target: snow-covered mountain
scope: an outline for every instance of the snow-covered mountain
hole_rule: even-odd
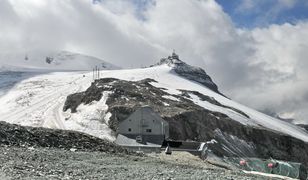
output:
[[[214,139],[221,144],[219,153],[226,151],[234,155],[246,155],[279,158],[301,162],[308,161],[308,133],[302,128],[269,116],[233,101],[219,93],[217,87],[210,77],[202,69],[188,65],[175,56],[163,59],[155,65],[147,68],[138,69],[106,70],[101,71],[99,80],[93,80],[92,72],[57,72],[30,77],[19,82],[5,94],[0,97],[0,120],[23,125],[76,130],[114,141],[117,124],[137,108],[143,105],[149,105],[162,115],[169,123],[173,139],[193,140],[203,141]]]
[[[164,91],[172,95],[164,97],[176,101],[181,101],[173,96],[181,95],[183,90],[194,92],[197,92],[208,97],[222,105],[223,106],[217,105],[208,101],[203,101],[202,98],[194,93],[189,93],[189,99],[198,105],[208,110],[215,112],[219,112],[242,124],[252,126],[266,128],[286,134],[302,140],[308,143],[308,134],[297,126],[269,116],[233,101],[217,93],[216,92],[200,83],[195,82],[183,77],[175,72],[173,64],[162,64],[148,68],[123,70],[107,71],[103,72],[103,77],[110,78],[115,78],[128,81],[139,81],[148,78],[155,80],[156,81],[151,83],[154,87],[166,89]],[[106,97],[102,96],[102,101],[106,101]],[[243,112],[248,116],[244,115],[238,111]],[[87,107],[87,105],[81,104],[81,106]],[[240,111],[232,110],[232,108],[239,110]],[[109,93],[105,92],[106,96]],[[100,101],[96,103],[102,102]]]
[[[172,68],[173,71],[180,76],[181,76],[189,80],[197,82],[203,85],[220,94],[221,94],[218,90],[218,89],[217,85],[213,82],[211,78],[203,69],[199,67],[195,67],[187,64],[181,60],[180,59],[178,55],[173,52],[172,55],[167,57],[168,58],[162,58],[157,64],[150,66],[152,67],[166,65]]]
[[[118,67],[102,60],[97,58],[81,54],[64,51],[32,51],[25,53],[4,53],[0,54],[0,71],[47,71],[45,70],[52,71],[72,71],[91,70],[96,66],[101,69],[119,69]]]

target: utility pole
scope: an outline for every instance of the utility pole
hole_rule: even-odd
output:
[[[97,79],[97,69],[98,69],[96,65],[95,67],[95,79]]]
[[[100,70],[98,66],[98,79],[100,79]]]
[[[94,72],[95,69],[93,67],[93,83],[95,81],[95,77]]]

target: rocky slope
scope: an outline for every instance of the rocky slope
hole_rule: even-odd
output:
[[[88,104],[101,99],[103,92],[111,92],[107,100],[108,110],[112,115],[109,121],[110,128],[116,131],[119,122],[126,118],[139,107],[145,105],[149,105],[165,119],[169,123],[171,139],[180,140],[208,141],[214,139],[218,143],[214,143],[210,148],[216,155],[223,156],[253,157],[268,158],[273,158],[282,160],[300,162],[308,166],[308,144],[303,141],[280,132],[271,130],[261,126],[247,126],[234,120],[222,113],[208,110],[194,103],[191,97],[195,96],[199,97],[200,101],[207,102],[226,109],[234,111],[244,117],[249,118],[247,114],[238,109],[221,104],[213,98],[196,91],[179,90],[183,93],[178,95],[167,93],[164,88],[159,88],[152,85],[156,81],[152,79],[146,79],[138,81],[129,81],[112,78],[106,78],[97,80],[85,91],[68,96],[64,106],[64,111],[70,110],[75,113],[77,107],[81,104]]]
[[[178,161],[179,155],[175,155],[168,157],[162,153],[158,158],[157,155],[146,156],[134,154],[128,152],[110,142],[81,133],[73,131],[69,131],[40,128],[26,127],[0,122],[0,180],[15,179],[80,179],[184,179],[202,179],[206,178],[215,179],[263,179],[266,177],[246,174],[237,170],[231,171],[214,166],[199,159],[185,155],[185,160]]]
[[[0,122],[0,146],[4,146],[9,147],[13,146],[16,147],[28,147],[35,148],[40,147],[57,148],[69,150],[98,151],[113,153],[127,153],[127,151],[118,146],[111,142],[85,134],[74,131],[60,130],[51,129],[45,128],[33,127],[29,127],[11,124],[1,121]]]
[[[138,156],[119,154],[113,154],[95,151],[95,152],[78,151],[74,152],[55,148],[30,148],[4,147],[0,146],[0,180],[16,179],[27,180],[39,180],[80,179],[103,180],[118,179],[122,180],[131,179],[159,179],[163,180],[168,179],[176,180],[189,179],[214,179],[229,180],[233,179],[240,180],[261,180],[268,179],[273,180],[279,178],[267,178],[263,176],[252,175],[237,171],[232,171],[218,168],[203,162],[202,166],[196,166],[190,160],[183,164],[174,159],[174,161],[160,159],[155,157]]]

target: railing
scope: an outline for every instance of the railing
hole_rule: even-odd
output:
[[[263,159],[253,158],[225,158],[226,161],[241,169],[248,171],[254,171],[272,174],[275,174],[289,177],[294,178],[298,178],[306,180],[308,180],[308,169],[304,167],[301,163],[288,162],[271,159],[267,159],[267,160]]]

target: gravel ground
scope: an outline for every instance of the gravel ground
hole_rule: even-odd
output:
[[[226,180],[237,179],[266,179],[265,177],[245,174],[241,172],[225,170],[205,163],[202,167],[196,158],[182,159],[180,154],[172,157],[163,157],[162,154],[146,156],[127,155],[102,152],[84,152],[72,150],[66,150],[54,148],[8,147],[0,146],[0,180],[13,179],[27,179],[31,180],[40,179],[123,179],[207,179],[211,180],[216,179],[222,179]]]

